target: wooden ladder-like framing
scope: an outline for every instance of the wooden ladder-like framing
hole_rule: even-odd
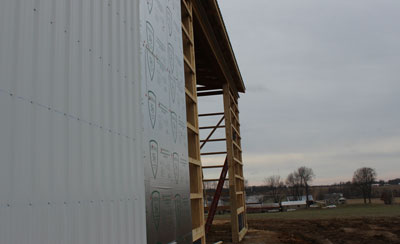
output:
[[[238,97],[237,93],[232,92],[228,84],[224,84],[223,89],[216,89],[198,88],[198,97],[209,96],[222,95],[223,98],[224,112],[207,113],[198,115],[201,117],[213,117],[222,116],[215,126],[206,126],[200,127],[200,130],[211,130],[205,139],[199,141],[202,143],[200,149],[207,143],[214,142],[226,141],[226,151],[201,151],[201,156],[216,155],[226,155],[226,160],[224,164],[202,166],[203,170],[221,168],[221,175],[219,179],[203,179],[203,182],[214,182],[218,181],[218,185],[214,194],[213,202],[208,208],[208,216],[206,226],[206,234],[210,229],[216,209],[226,209],[226,206],[218,206],[218,201],[221,197],[222,185],[225,180],[229,180],[229,191],[231,219],[232,239],[233,243],[237,243],[241,241],[245,235],[248,229],[245,200],[245,190],[243,172],[241,141],[239,116],[238,101]],[[212,138],[216,129],[225,129],[225,138]],[[225,179],[226,175],[226,165],[229,177]]]
[[[231,218],[232,240],[235,244],[241,241],[247,232],[248,228],[246,211],[245,196],[245,191],[243,171],[242,153],[239,116],[238,99],[238,95],[232,92],[228,84],[224,84],[223,91],[224,108],[225,118],[226,143],[227,147],[227,155],[229,178],[229,188],[230,200]]]
[[[205,244],[204,215],[204,202],[203,195],[202,172],[202,166],[200,158],[200,152],[199,131],[197,99],[196,80],[195,50],[194,43],[193,16],[193,6],[191,0],[181,0],[182,33],[183,45],[185,80],[186,106],[187,122],[188,146],[190,180],[191,215],[192,217],[192,227],[193,243],[200,244]]]

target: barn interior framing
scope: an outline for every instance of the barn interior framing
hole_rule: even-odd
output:
[[[224,182],[229,181],[229,208],[231,217],[232,235],[232,242],[237,243],[242,240],[248,230],[246,211],[241,141],[238,103],[239,93],[245,93],[245,87],[223,20],[218,4],[216,0],[181,0],[183,46],[185,73],[187,122],[190,180],[193,243],[204,244],[207,230],[211,227],[214,213],[218,207],[218,202]],[[204,100],[210,97],[218,97],[223,105],[223,111],[212,111],[198,115],[198,103],[201,96]],[[207,207],[208,215],[206,222],[204,211],[205,201],[203,193],[203,182],[219,182],[214,198],[214,206]],[[202,165],[201,157],[211,155],[221,155],[225,156],[225,161],[212,165]],[[224,141],[226,150],[220,151],[206,151],[203,147],[207,144]],[[199,126],[199,117],[215,116],[219,118],[216,125]],[[211,169],[221,169],[220,179],[203,178],[203,170]],[[225,129],[224,138],[215,138],[214,132],[220,129]],[[206,130],[206,138],[200,138],[200,130]]]

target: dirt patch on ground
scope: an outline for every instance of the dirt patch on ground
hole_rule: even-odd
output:
[[[365,218],[352,218],[320,219],[306,220],[298,219],[294,220],[280,219],[271,219],[249,220],[249,231],[242,243],[245,244],[287,244],[291,243],[298,244],[347,244],[366,243],[377,244],[400,243],[400,217],[369,217]],[[223,220],[217,220],[214,224],[208,236],[207,243],[223,240],[225,244],[231,243],[230,234],[230,226],[229,221]]]

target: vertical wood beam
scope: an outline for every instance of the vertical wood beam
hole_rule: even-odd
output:
[[[229,181],[230,206],[231,210],[231,221],[232,239],[233,243],[238,243],[242,240],[248,229],[247,220],[245,198],[245,194],[242,157],[240,133],[240,124],[238,119],[239,113],[236,98],[232,93],[228,83],[223,85],[223,95],[224,105],[225,123],[226,139]]]
[[[206,244],[205,235],[204,206],[202,176],[202,168],[200,156],[199,124],[198,119],[196,70],[195,59],[194,34],[193,23],[193,5],[192,0],[181,0],[182,33],[185,75],[186,110],[187,118],[188,146],[189,163],[191,203],[192,225],[193,242],[197,244]]]
[[[229,86],[227,82],[223,87],[224,112],[225,116],[225,123],[227,154],[228,167],[229,177],[229,188],[230,198],[231,218],[232,240],[235,244],[239,242],[239,231],[237,211],[236,191],[235,176],[234,157],[233,153],[232,130],[231,122],[232,123],[230,108],[230,95]]]

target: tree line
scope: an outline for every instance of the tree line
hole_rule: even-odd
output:
[[[270,198],[276,203],[280,203],[285,197],[290,197],[290,200],[300,200],[305,194],[307,206],[311,203],[309,197],[311,190],[310,185],[315,178],[316,177],[312,169],[305,166],[302,166],[297,169],[288,175],[284,181],[279,175],[272,175],[264,179],[264,186],[269,194]],[[353,175],[352,180],[348,182],[339,189],[335,187],[336,192],[325,192],[328,193],[342,193],[346,192],[347,197],[358,195],[362,197],[365,203],[371,203],[371,197],[378,197],[375,195],[373,196],[372,186],[377,183],[377,173],[375,169],[367,167],[363,167],[356,170]],[[386,202],[387,201],[382,198],[389,199],[393,198],[393,192],[388,192],[382,189],[379,196]],[[324,196],[318,195],[317,198],[321,199]],[[346,187],[346,191],[344,191],[344,187]]]

